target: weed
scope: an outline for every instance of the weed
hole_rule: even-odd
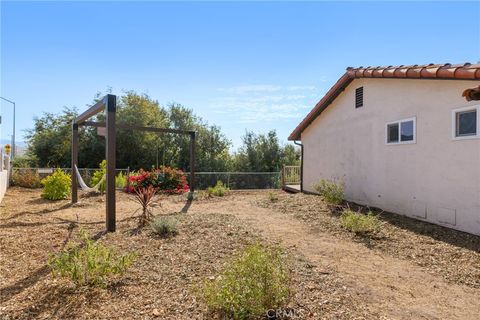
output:
[[[221,197],[225,196],[229,191],[229,188],[228,188],[224,185],[222,181],[219,180],[214,187],[208,187],[206,191],[207,191],[207,193],[210,197],[214,196]]]
[[[248,319],[265,314],[266,310],[280,308],[288,299],[290,295],[290,282],[289,261],[282,254],[281,250],[277,247],[267,247],[260,244],[256,244],[249,247],[240,255],[233,260],[216,279],[205,283],[202,291],[203,297],[211,310],[221,313],[224,317],[236,319]]]
[[[333,205],[337,205],[341,204],[344,198],[344,184],[333,181],[322,179],[317,183],[312,186],[322,197],[327,203]]]
[[[52,271],[53,275],[70,279],[77,285],[82,286],[86,285],[93,286],[106,287],[108,279],[110,276],[123,274],[133,263],[136,259],[136,255],[132,253],[121,255],[116,254],[114,249],[95,242],[91,239],[85,231],[80,232],[83,243],[83,246],[72,247],[49,257],[48,264]]]
[[[157,216],[150,224],[151,229],[154,234],[159,236],[162,237],[166,237],[173,236],[177,234],[178,234],[177,224],[178,224],[177,220],[171,217],[166,217]]]
[[[274,202],[278,201],[279,198],[277,193],[273,191],[269,191],[267,194],[267,196],[270,202]]]
[[[372,212],[368,212],[366,215],[358,212],[355,212],[349,209],[345,209],[341,216],[341,223],[344,228],[356,234],[362,234],[377,233],[380,229],[380,222],[378,218]]]

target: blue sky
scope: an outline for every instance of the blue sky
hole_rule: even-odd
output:
[[[115,95],[127,90],[145,92],[163,104],[174,101],[189,107],[210,123],[218,125],[237,148],[246,129],[262,133],[274,128],[285,143],[287,136],[336,80],[351,66],[476,62],[480,60],[480,2],[307,2],[303,3],[275,2],[192,2],[186,3],[152,2],[11,2],[1,1],[1,95],[17,102],[17,136],[21,138],[24,129],[32,127],[32,119],[45,111],[58,112],[65,106],[77,106],[82,112],[97,92],[111,87]],[[1,139],[9,138],[12,132],[11,105],[2,102]]]

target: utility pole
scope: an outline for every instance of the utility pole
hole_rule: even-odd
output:
[[[15,131],[15,126],[16,120],[15,122],[16,112],[16,107],[15,102],[12,101],[3,97],[0,97],[0,99],[1,99],[10,103],[13,104],[13,130],[12,141],[12,154],[11,159],[13,160],[15,156],[16,152]]]

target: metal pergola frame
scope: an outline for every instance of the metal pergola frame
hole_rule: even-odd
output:
[[[79,126],[87,126],[102,127],[106,128],[106,132],[105,136],[106,142],[106,159],[107,163],[106,174],[106,230],[113,233],[116,229],[115,177],[116,157],[116,129],[144,131],[162,133],[184,134],[190,136],[190,192],[194,192],[195,188],[195,150],[196,132],[194,131],[163,128],[145,127],[123,124],[116,124],[116,96],[108,94],[87,110],[75,118],[72,124],[72,145],[71,162],[72,168],[71,175],[72,187],[71,185],[72,197],[71,203],[78,203],[78,186],[77,177],[75,173],[75,168],[78,164],[78,130]],[[87,120],[106,109],[106,122],[93,122]]]

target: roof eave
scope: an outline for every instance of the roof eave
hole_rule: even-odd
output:
[[[466,63],[462,65],[455,65],[449,64],[437,65],[433,64],[425,65],[376,67],[347,68],[347,70],[343,75],[316,105],[300,123],[288,137],[288,141],[297,140],[301,140],[301,133],[315,120],[317,116],[331,104],[350,83],[353,79],[360,78],[385,78],[408,79],[433,79],[456,80],[480,80],[480,64],[474,64]]]

